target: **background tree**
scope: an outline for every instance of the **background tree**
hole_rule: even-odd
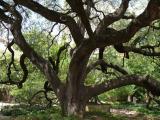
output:
[[[139,37],[135,38],[135,34],[137,33],[145,27],[149,29],[160,29],[157,23],[160,17],[160,0],[150,0],[146,3],[146,7],[142,13],[138,15],[127,14],[127,10],[129,7],[130,0],[123,0],[119,3],[114,1],[108,1],[106,5],[110,2],[117,8],[112,12],[107,14],[107,8],[102,11],[98,9],[98,5],[105,4],[106,1],[80,0],[66,0],[65,2],[66,9],[62,8],[56,1],[41,1],[41,2],[30,0],[10,0],[8,1],[0,0],[0,16],[1,24],[8,34],[8,43],[7,47],[11,54],[11,60],[8,65],[7,70],[7,80],[2,80],[1,83],[6,84],[14,84],[21,88],[26,80],[28,75],[27,67],[24,60],[27,58],[43,73],[47,80],[45,90],[49,89],[53,90],[59,101],[64,115],[72,115],[83,116],[85,107],[89,100],[91,98],[105,92],[122,86],[134,84],[148,89],[153,95],[160,95],[160,87],[159,89],[160,82],[147,75],[141,75],[134,73],[127,72],[124,68],[112,63],[108,63],[108,60],[104,59],[104,51],[114,48],[117,52],[117,56],[121,56],[118,53],[124,54],[124,58],[130,58],[129,53],[131,52],[141,54],[145,56],[150,56],[155,57],[160,55],[158,48],[159,46],[158,42],[148,44],[143,38],[145,44],[136,44],[139,43],[143,43]],[[47,40],[48,45],[44,51],[37,51],[37,47],[32,47],[32,42],[36,41],[37,37],[32,37],[29,43],[27,36],[26,38],[24,34],[27,30],[27,25],[32,26],[33,21],[30,16],[29,12],[33,12],[39,14],[39,17],[45,18],[45,20],[42,19],[34,20],[40,22],[42,26],[51,26],[51,30],[40,29],[49,33],[49,36]],[[21,80],[14,80],[12,77],[12,67],[14,67],[14,52],[12,47],[15,43],[21,50],[22,54],[19,61],[24,74]],[[87,78],[92,71],[92,70],[97,69],[107,74],[107,68],[114,69],[113,74],[107,75],[106,80],[99,81],[95,84],[87,85]],[[61,47],[60,47],[55,56],[53,47],[55,42],[63,42],[61,41],[55,41],[55,37],[52,37],[52,32],[54,28],[58,31],[57,37],[62,31],[67,32],[66,43]],[[61,55],[66,49],[70,51],[66,54],[69,59],[69,64],[66,70],[66,73],[62,78],[60,73],[62,60]],[[123,19],[127,24],[122,27],[118,28],[115,27],[116,22]],[[95,62],[91,61],[97,51],[97,47],[99,50],[99,56]],[[58,24],[61,24],[60,29],[54,27]],[[37,46],[43,48],[39,43],[37,40]],[[120,77],[115,77],[117,73],[121,75]],[[48,24],[43,24],[48,20]],[[13,39],[9,39],[11,36]],[[130,2],[134,3],[135,1]],[[150,43],[150,40],[147,41]],[[74,42],[74,45],[71,43]]]

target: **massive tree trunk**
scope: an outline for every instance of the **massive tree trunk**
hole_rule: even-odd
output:
[[[90,57],[87,57],[80,61],[78,60],[77,62],[77,57],[78,56],[74,55],[70,65],[69,72],[67,78],[66,88],[65,95],[64,108],[65,114],[70,115],[74,115],[79,117],[83,117],[84,109],[85,111],[85,106],[87,102],[87,93],[85,85],[84,87],[84,83],[86,76],[86,71],[88,59]]]
[[[62,115],[68,116],[73,115],[78,117],[81,118],[83,117],[85,111],[85,107],[88,101],[87,92],[85,88],[83,87],[85,86],[80,87],[80,90],[76,90],[71,86],[67,86],[62,89],[61,90],[61,94],[58,95],[59,100],[62,112]]]
[[[63,107],[62,105],[63,109],[62,107],[63,113],[63,114],[68,116],[72,115],[82,118],[84,114],[85,110],[86,102],[83,98],[85,96],[78,96],[80,97],[74,96],[72,96],[68,95],[66,100],[65,101],[61,101],[63,102]]]

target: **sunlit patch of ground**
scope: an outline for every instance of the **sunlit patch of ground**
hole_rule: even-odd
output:
[[[123,109],[111,109],[111,113],[114,115],[117,115],[125,117],[126,120],[160,120],[160,116],[155,116],[157,117],[153,116],[145,115],[145,114],[137,112],[138,111]]]
[[[122,115],[131,116],[135,116],[139,115],[139,113],[135,111],[124,109],[112,109],[109,111],[113,114]]]

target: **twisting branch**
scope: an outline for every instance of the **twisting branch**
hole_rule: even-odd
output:
[[[47,91],[53,91],[53,90],[49,84],[49,82],[47,80],[44,84],[44,90]]]
[[[28,75],[28,71],[26,66],[24,62],[26,57],[25,54],[22,54],[20,58],[20,65],[22,69],[24,74],[22,80],[18,82],[17,86],[19,87],[17,88],[22,88],[23,87],[23,83],[27,80]]]
[[[65,24],[67,27],[68,25],[68,27],[77,46],[79,46],[83,39],[84,38],[83,35],[82,35],[80,30],[74,19],[68,15],[67,15],[63,13],[57,12],[53,10],[48,9],[37,2],[36,2],[32,0],[14,0],[14,1],[16,4],[24,6],[37,13],[49,20],[53,22],[62,23],[60,24]]]
[[[95,4],[98,2],[93,2],[93,0],[88,0],[86,1],[90,2],[90,6],[98,13],[102,13],[103,17],[105,17],[105,13],[102,11],[98,10],[95,6]],[[101,20],[98,15],[98,18],[101,22]],[[87,5],[87,2],[86,3]]]
[[[14,63],[14,52],[12,48],[11,48],[14,43],[14,40],[12,40],[8,45],[7,47],[11,54],[11,60],[9,64],[7,70],[7,74],[8,80],[11,84],[15,83],[11,80],[11,67]]]
[[[127,51],[123,45],[124,44],[117,44],[119,45],[114,45],[114,49],[115,48],[117,52],[122,53],[124,53],[124,57],[129,59],[129,52]]]
[[[48,34],[47,37],[50,36],[51,36],[51,34],[53,31],[56,25],[58,25],[58,23],[54,23],[51,28],[51,29]]]
[[[49,103],[48,102],[48,106],[51,106],[52,104],[52,99],[49,98],[47,93],[50,91],[54,91],[50,88],[49,83],[47,80],[44,84],[44,95],[46,99]]]
[[[96,63],[90,64],[87,68],[87,75],[90,71],[91,73],[91,70],[95,69],[96,66],[103,64],[104,67],[108,67],[113,69],[123,74],[123,75],[127,75],[129,73],[127,71],[117,65],[115,65],[111,63],[107,63],[103,60],[99,60],[95,62]]]
[[[2,21],[1,24],[7,31],[7,38],[8,40],[7,41],[3,40],[3,44],[7,44],[8,45],[10,41],[9,42],[9,37],[10,33],[9,35],[10,31],[9,29]],[[5,54],[7,50],[7,47],[6,47],[2,55],[5,59],[5,63],[6,62],[6,58]],[[15,69],[14,61],[13,64],[13,65]],[[1,40],[1,42],[2,42],[2,41]]]
[[[51,45],[50,43],[48,50],[49,48],[49,51],[52,46],[54,42],[54,41],[61,33],[63,31],[66,29],[66,26],[64,27],[60,30],[59,31],[57,34],[58,35],[55,35],[51,42]]]
[[[155,49],[154,51],[155,47],[158,47],[156,46],[143,46],[139,48],[134,47],[130,46],[123,46],[125,51],[127,52],[131,52],[141,54],[145,56],[160,56],[160,52],[155,52]]]
[[[17,85],[18,88],[22,88],[23,86],[23,84],[26,80],[28,75],[28,71],[26,66],[24,62],[24,61],[26,57],[24,54],[21,55],[20,60],[20,65],[22,69],[24,74],[22,80],[18,81],[16,80],[12,80],[11,77],[11,66],[14,65],[14,52],[12,48],[11,48],[14,43],[14,40],[12,40],[8,45],[7,47],[8,49],[11,53],[11,60],[8,66],[7,70],[7,74],[8,80],[6,81],[1,81],[0,83],[3,84],[8,84],[12,85],[13,84]]]
[[[38,94],[43,93],[44,93],[44,90],[41,90],[37,92],[28,100],[28,102],[31,106],[32,105],[32,101]]]
[[[122,2],[120,6],[114,13],[110,13],[110,14],[105,16],[103,20],[101,21],[97,27],[96,32],[95,30],[96,34],[98,34],[106,29],[109,25],[122,18],[124,15],[128,7],[129,1],[131,0],[122,0]]]
[[[34,104],[32,102],[35,97],[40,94],[43,93],[46,100],[49,102],[46,107],[51,107],[51,106],[53,102],[52,102],[54,99],[54,103],[57,104],[58,102],[56,98],[52,98],[52,99],[48,97],[47,92],[45,90],[41,90],[37,92],[28,100],[28,102],[31,106],[32,105]]]
[[[103,60],[103,55],[105,48],[100,48],[99,51],[99,60]],[[102,72],[106,73],[107,71],[107,67],[102,63],[100,64]]]
[[[120,53],[123,53],[124,54],[123,59],[123,67],[124,65],[125,59],[124,58],[130,59],[129,58],[129,52],[126,50],[125,49],[123,45],[124,44],[116,44],[118,45],[114,45],[115,50]]]
[[[51,57],[49,57],[49,60],[52,65],[53,68],[56,72],[57,75],[59,71],[59,69],[60,57],[63,51],[66,50],[69,45],[69,43],[67,43],[65,44],[59,48],[58,52],[57,53],[56,61],[53,61]]]
[[[93,32],[91,28],[91,26],[89,22],[89,20],[86,13],[84,9],[82,0],[66,0],[67,2],[70,6],[72,10],[72,11],[76,12],[81,19],[82,22],[86,29],[89,36],[92,37],[93,37]]]
[[[57,104],[57,98],[50,98],[47,93],[53,91],[53,89],[49,86],[49,82],[47,80],[44,84],[44,90],[41,90],[37,92],[29,99],[28,103],[31,105],[32,105],[32,101],[38,94],[43,93],[45,97],[45,99],[49,102],[47,106],[50,107],[51,107],[53,99],[55,103],[56,102]]]
[[[61,47],[60,48],[58,51],[57,55],[56,64],[56,70],[58,74],[59,68],[60,59],[61,53],[65,50],[66,50],[69,45],[69,43],[66,44]]]

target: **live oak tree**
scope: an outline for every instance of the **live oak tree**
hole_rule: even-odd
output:
[[[45,6],[39,2],[35,0],[12,0],[14,1],[0,0],[0,18],[1,22],[9,32],[9,34],[13,36],[13,40],[9,41],[7,46],[8,50],[12,53],[12,59],[7,68],[8,72],[7,74],[8,78],[6,81],[4,80],[0,83],[7,84],[16,84],[19,88],[23,88],[23,84],[26,80],[28,75],[28,71],[24,61],[26,57],[44,74],[47,80],[44,86],[46,90],[52,90],[56,95],[60,103],[63,114],[68,115],[76,115],[80,117],[83,116],[84,111],[86,105],[91,98],[105,92],[122,86],[134,84],[134,85],[141,86],[145,88],[155,95],[160,95],[160,82],[147,75],[142,76],[134,74],[130,75],[127,71],[120,67],[116,65],[106,62],[103,58],[104,50],[109,48],[109,46],[113,45],[117,52],[124,53],[126,58],[129,58],[129,53],[131,52],[141,54],[145,56],[160,56],[160,53],[153,50],[155,47],[159,47],[158,45],[154,46],[149,45],[143,46],[137,46],[133,44],[123,44],[126,43],[134,42],[133,38],[138,31],[143,28],[148,26],[154,29],[159,29],[154,23],[160,19],[160,0],[149,0],[144,10],[141,14],[137,16],[131,15],[127,15],[126,12],[129,6],[130,0],[121,0],[120,4],[114,12],[106,14],[107,8],[103,11],[98,10],[97,5],[101,2],[106,2],[102,0],[65,0],[67,8],[66,9],[59,6],[59,10],[53,8],[57,5],[51,7]],[[67,73],[66,82],[62,82],[58,75],[59,71],[60,56],[62,52],[66,49],[69,44],[69,42],[60,48],[57,54],[57,58],[53,60],[50,56],[47,60],[39,54],[30,45],[26,40],[24,36],[22,28],[23,28],[24,12],[27,13],[26,9],[34,12],[38,14],[43,18],[49,21],[57,24],[61,24],[65,25],[68,29],[75,44],[75,46],[70,53],[71,59]],[[108,67],[120,72],[122,76],[93,85],[85,85],[85,81],[88,75],[93,69],[97,69],[97,66],[101,66],[98,69],[105,73],[107,68]],[[14,52],[12,48],[12,44],[16,44],[20,48],[23,53],[20,59],[20,64],[23,70],[24,74],[22,80],[18,82],[13,80],[11,77],[11,66],[14,66]],[[125,28],[119,29],[115,29],[112,25],[116,22],[122,20],[130,22]],[[99,53],[99,59],[94,63],[90,63],[90,58],[92,54],[96,49]],[[53,3],[56,1],[48,1]],[[63,28],[60,32],[64,30]],[[93,22],[96,20],[97,22]]]

